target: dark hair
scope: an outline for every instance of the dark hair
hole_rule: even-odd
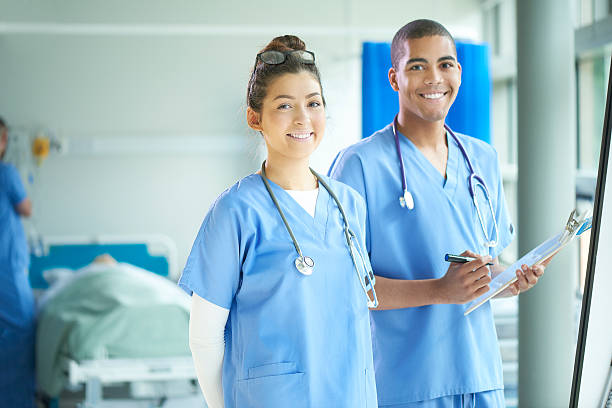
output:
[[[0,119],[0,128],[5,128],[7,127],[5,122],[2,118],[1,116]]]
[[[408,23],[397,31],[392,41],[391,50],[391,58],[393,67],[397,69],[400,61],[404,54],[405,49],[403,44],[410,39],[415,39],[432,36],[441,36],[450,39],[456,52],[455,40],[447,29],[442,25],[436,21],[425,19],[419,19]]]
[[[310,72],[320,85],[322,95],[322,89],[319,71],[315,64],[307,64],[294,55],[288,54],[284,62],[280,64],[274,65],[265,63],[260,60],[256,60],[255,66],[248,84],[247,91],[247,106],[257,112],[261,112],[264,97],[266,97],[268,85],[276,78],[287,73],[298,73],[305,71]],[[305,44],[301,39],[296,36],[290,35],[286,35],[273,38],[260,52],[272,50],[281,51],[302,50],[306,50]],[[324,106],[326,101],[321,94]]]

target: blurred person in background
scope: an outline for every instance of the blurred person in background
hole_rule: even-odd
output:
[[[32,210],[32,204],[28,197],[17,170],[14,166],[3,161],[8,143],[8,128],[4,120],[0,117],[0,407],[16,407],[25,408],[34,407],[35,374],[34,369],[34,350],[35,328],[34,297],[28,280],[29,254],[26,238],[20,217],[30,217]]]

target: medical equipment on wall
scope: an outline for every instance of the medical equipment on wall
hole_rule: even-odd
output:
[[[344,233],[356,274],[357,274],[360,284],[367,298],[367,304],[369,308],[374,308],[378,306],[378,301],[375,290],[374,285],[375,278],[372,270],[368,267],[367,263],[362,254],[361,247],[354,233],[350,228],[348,223],[348,219],[339,200],[331,188],[322,178],[318,173],[311,169],[311,173],[315,176],[318,181],[328,192],[335,202],[343,218],[344,226]],[[307,276],[313,273],[315,263],[311,257],[304,256],[299,245],[271,188],[265,173],[265,160],[262,164],[261,175],[267,190],[279,213],[292,240],[298,256],[295,260],[295,267],[302,274]],[[372,294],[372,298],[367,294],[371,288]],[[356,258],[359,258],[359,263]]]
[[[65,149],[65,142],[54,136],[53,134],[50,136],[42,132],[37,132],[36,135],[32,141],[31,148],[32,156],[38,166],[40,166],[44,160],[48,157],[51,151],[58,153],[63,153]]]
[[[32,142],[32,154],[38,166],[42,164],[43,160],[46,159],[49,154],[50,148],[51,143],[49,138],[39,133]]]
[[[457,144],[468,166],[470,173],[468,181],[469,191],[473,201],[485,239],[484,245],[491,248],[496,247],[499,240],[499,234],[496,220],[496,216],[488,190],[484,181],[480,176],[476,174],[464,146],[450,128],[444,123],[444,128]],[[412,195],[407,188],[406,178],[401,151],[399,140],[399,134],[397,130],[397,116],[396,114],[392,126],[401,173],[403,194],[399,197],[400,206],[413,210],[414,208],[414,200]],[[489,234],[484,221],[476,196],[477,187],[481,189],[487,201],[493,224],[493,231],[494,239]]]

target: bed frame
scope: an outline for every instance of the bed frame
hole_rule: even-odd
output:
[[[96,236],[46,237],[31,257],[31,266],[29,276],[32,288],[40,293],[49,287],[43,276],[43,270],[54,268],[80,269],[90,263],[92,259],[101,254],[108,254],[120,262],[129,263],[175,281],[178,279],[176,248],[172,240],[162,235],[137,236]],[[157,398],[165,403],[167,395],[146,395],[153,387],[146,387],[147,382],[174,382],[181,380],[190,385],[193,392],[199,397],[198,406],[206,406],[200,393],[192,357],[181,357],[129,359],[88,360],[78,362],[66,357],[62,363],[68,378],[67,389],[74,391],[84,388],[85,398],[78,406],[82,408],[94,408],[126,406],[126,401],[103,400],[103,390],[105,386],[121,383],[129,383],[132,390],[137,389],[136,398]],[[59,399],[50,399],[47,405],[51,408],[59,407]]]

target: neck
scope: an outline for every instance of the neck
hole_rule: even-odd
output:
[[[443,146],[446,146],[446,132],[444,128],[444,119],[432,122],[423,120],[423,119],[413,114],[400,109],[398,116],[398,131],[410,140],[419,148],[432,149],[436,150]]]
[[[268,155],[265,164],[266,177],[285,190],[300,190],[304,191],[317,189],[317,180],[310,170],[307,158],[303,160],[299,160],[284,158],[280,158]]]

